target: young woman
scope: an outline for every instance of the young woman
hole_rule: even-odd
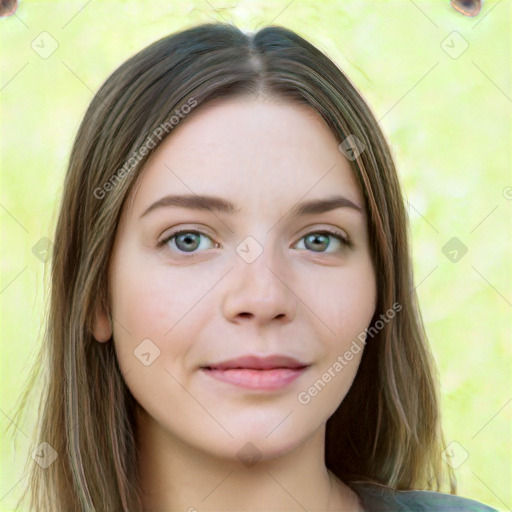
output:
[[[480,503],[457,496],[453,470],[441,460],[444,447],[434,363],[425,336],[413,286],[405,210],[395,167],[383,134],[364,100],[340,69],[319,50],[290,30],[271,26],[249,35],[230,25],[208,24],[174,34],[152,44],[118,68],[96,94],[81,124],[72,150],[54,242],[51,301],[44,351],[47,378],[29,487],[30,510],[47,511],[233,511],[494,510]],[[447,481],[451,494],[439,492]]]

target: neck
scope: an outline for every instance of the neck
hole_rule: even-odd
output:
[[[325,425],[313,433],[305,443],[278,457],[267,458],[261,453],[251,463],[247,458],[223,457],[186,444],[180,439],[165,430],[143,411],[137,415],[137,446],[140,481],[143,492],[143,508],[145,512],[161,510],[194,512],[198,510],[226,512],[243,511],[260,512],[275,510],[291,512],[316,511],[342,511],[359,512],[363,510],[355,493],[326,469],[324,459]],[[250,445],[246,445],[247,452],[251,453]]]

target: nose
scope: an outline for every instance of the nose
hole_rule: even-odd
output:
[[[283,323],[290,323],[295,317],[298,305],[298,299],[292,290],[293,279],[289,268],[285,270],[277,257],[268,249],[264,249],[262,254],[250,263],[235,254],[235,261],[233,270],[228,274],[229,278],[227,283],[222,307],[224,316],[229,321],[237,323],[250,321],[259,325],[263,325],[271,321]]]

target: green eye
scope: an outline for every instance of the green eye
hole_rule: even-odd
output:
[[[318,230],[307,234],[301,238],[299,242],[305,239],[304,248],[312,252],[322,254],[329,254],[341,250],[345,247],[352,247],[352,243],[343,233],[333,230]],[[182,230],[174,232],[158,243],[158,247],[168,246],[174,252],[178,252],[184,254],[195,254],[201,246],[201,237],[204,237],[212,242],[213,246],[219,247],[219,244],[215,244],[209,235],[200,231],[192,230]],[[330,248],[334,245],[334,249],[329,251],[325,251]],[[204,250],[212,247],[203,247]]]
[[[184,231],[179,231],[172,234],[161,242],[160,241],[160,245],[168,244],[172,239],[179,252],[190,253],[195,251],[200,245],[200,237],[202,236],[207,237],[210,241],[211,239],[209,236],[199,231],[183,230]]]
[[[340,250],[344,247],[351,247],[351,244],[347,237],[337,231],[325,230],[310,233],[301,238],[301,240],[305,240],[304,246],[308,249],[310,249],[314,252],[324,253],[323,249],[331,248],[332,244],[330,239],[334,238],[335,240],[333,251],[329,251],[329,253],[335,252]],[[320,251],[315,250],[320,248]],[[337,243],[338,247],[336,248]]]

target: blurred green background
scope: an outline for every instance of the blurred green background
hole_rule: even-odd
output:
[[[0,426],[2,433],[12,418],[16,401],[28,376],[43,330],[51,252],[45,251],[51,241],[69,153],[77,128],[95,91],[122,62],[147,45],[171,33],[206,21],[226,21],[251,31],[274,23],[293,29],[333,58],[366,98],[391,143],[408,203],[416,284],[426,328],[440,372],[444,429],[458,480],[458,493],[502,510],[512,510],[511,270],[512,198],[511,155],[511,1],[485,1],[481,13],[472,19],[453,10],[448,1],[292,1],[82,1],[23,1],[14,15],[0,19],[0,99],[1,161],[0,221],[2,253],[0,291],[2,320],[0,330]],[[0,511],[13,510],[25,482],[23,470],[35,421],[35,403],[22,423],[17,423],[15,443],[5,436],[0,444]]]

